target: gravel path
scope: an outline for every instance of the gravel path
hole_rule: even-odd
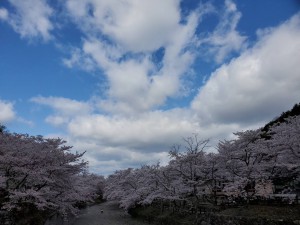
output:
[[[49,225],[55,224],[56,225],[112,225],[144,225],[148,224],[149,225],[148,223],[144,223],[133,219],[126,213],[121,209],[118,206],[115,202],[106,202],[99,205],[95,205],[81,211],[81,212],[76,219],[72,219],[72,221],[58,222],[53,221],[50,223],[46,223]],[[103,210],[103,213],[101,213],[101,210]]]

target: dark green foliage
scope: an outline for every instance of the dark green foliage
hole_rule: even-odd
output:
[[[262,129],[263,132],[268,132],[269,130],[272,126],[286,122],[286,119],[290,117],[300,115],[300,103],[297,104],[296,103],[292,109],[282,113],[279,117],[266,124]]]
[[[2,132],[6,131],[6,127],[4,125],[0,124],[0,133],[4,133]]]

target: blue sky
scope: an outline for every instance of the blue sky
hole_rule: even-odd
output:
[[[30,0],[25,1],[11,0],[0,0],[0,122],[8,127],[9,131],[64,138],[79,151],[86,151],[85,157],[90,163],[90,171],[102,174],[109,174],[115,170],[160,161],[163,165],[168,159],[167,152],[172,144],[181,142],[182,138],[196,133],[203,139],[211,139],[211,151],[219,140],[233,138],[233,132],[249,129],[258,128],[298,102],[300,98],[300,2],[296,0],[254,0],[250,1],[236,0],[208,0],[204,1],[184,0],[68,0],[64,1]]]

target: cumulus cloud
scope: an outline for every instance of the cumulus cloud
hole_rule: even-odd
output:
[[[182,109],[174,109],[166,111],[152,111],[132,116],[110,115],[106,115],[93,112],[93,110],[96,106],[89,103],[81,102],[65,98],[45,97],[36,97],[31,100],[35,103],[45,105],[53,109],[54,113],[45,120],[53,125],[63,125],[68,132],[69,136],[77,140],[86,140],[82,142],[98,143],[96,145],[116,147],[121,146],[125,148],[143,152],[149,150],[153,152],[165,150],[173,143],[180,138],[197,131],[198,123],[193,118],[189,111]]]
[[[85,59],[93,62],[104,71],[108,81],[108,88],[105,99],[100,102],[101,109],[112,113],[132,114],[158,108],[164,104],[169,97],[178,96],[179,91],[184,89],[182,79],[189,69],[195,58],[194,46],[197,38],[195,34],[201,16],[209,12],[208,7],[203,6],[182,18],[178,1],[172,0],[164,1],[163,7],[155,1],[141,1],[130,0],[122,2],[116,1],[81,1],[82,7],[77,7],[77,1],[67,1],[67,7],[70,13],[81,29],[85,30],[89,35],[84,41],[80,54],[72,52],[70,59],[64,59],[64,63],[69,67],[76,65],[85,65]],[[163,49],[162,61],[159,66],[154,63],[151,55],[156,54],[159,47]],[[101,33],[110,39],[110,42],[94,34],[95,32]]]
[[[51,32],[54,28],[53,24],[50,20],[50,18],[53,14],[53,9],[47,4],[46,0],[28,0],[24,1],[14,0],[9,0],[9,2],[14,8],[16,10],[8,15],[6,9],[0,10],[0,18],[4,18],[13,28],[16,32],[20,34],[22,38],[29,38],[29,39],[38,37],[43,39],[45,41],[49,41],[52,37]]]
[[[74,117],[64,126],[68,132],[67,141],[73,145],[76,151],[86,151],[85,158],[90,161],[91,170],[104,174],[108,174],[118,169],[129,167],[139,167],[140,165],[160,162],[164,164],[169,161],[168,153],[172,145],[177,144],[184,145],[183,138],[197,133],[201,139],[211,139],[209,151],[214,151],[214,147],[218,140],[225,138],[231,138],[230,132],[241,130],[241,127],[237,124],[200,124],[198,119],[190,110],[178,109],[163,111],[153,111],[133,117],[124,117],[96,114]]]
[[[147,149],[152,151],[162,151],[162,148],[168,148],[171,142],[175,143],[177,139],[193,132],[197,129],[197,122],[191,121],[187,115],[185,116],[183,111],[177,110],[179,111],[174,110],[169,112],[156,111],[147,113],[139,116],[135,116],[131,118],[127,117],[111,117],[100,115],[93,115],[85,117],[80,117],[73,120],[68,124],[68,131],[73,136],[98,141],[108,146],[123,146],[140,151],[147,151]]]
[[[255,121],[263,121],[269,118],[276,116],[279,112],[287,109],[299,101],[300,93],[300,75],[299,71],[300,57],[300,16],[298,13],[288,21],[276,28],[260,31],[260,39],[254,47],[246,51],[240,56],[232,60],[229,64],[223,65],[213,73],[207,83],[202,87],[192,103],[192,107],[198,114],[200,118],[205,118],[206,122],[223,123],[247,123]]]
[[[229,138],[230,132],[242,130],[238,123],[222,124],[201,124],[197,116],[189,109],[176,109],[161,111],[158,110],[147,112],[132,116],[112,115],[105,115],[97,113],[78,114],[72,113],[64,113],[65,109],[53,103],[53,99],[49,99],[43,98],[43,101],[34,101],[55,109],[55,113],[47,117],[47,121],[55,126],[60,126],[67,131],[67,135],[64,137],[70,144],[74,146],[74,150],[81,151],[86,151],[85,158],[90,162],[91,170],[97,172],[104,174],[109,174],[115,170],[130,167],[137,167],[143,164],[147,164],[159,162],[165,164],[168,160],[168,152],[173,144],[183,144],[183,138],[197,133],[201,139],[211,139],[211,152],[219,139]],[[75,101],[70,99],[64,99],[64,104]],[[68,114],[68,116],[60,116],[64,114]]]
[[[74,150],[81,151],[86,151],[85,157],[90,163],[91,171],[104,174],[108,174],[117,169],[128,167],[136,167],[145,164],[160,162],[165,164],[168,159],[168,152],[172,144],[180,142],[182,138],[194,132],[197,128],[197,122],[193,120],[188,111],[180,109],[175,109],[168,111],[155,111],[147,112],[137,115],[131,117],[127,116],[121,116],[105,115],[93,112],[92,113],[91,104],[63,98],[45,97],[36,97],[31,100],[35,103],[44,105],[53,109],[54,113],[46,118],[46,121],[54,126],[59,126],[67,131],[65,138],[69,144],[74,145]],[[98,106],[94,103],[92,109]]]
[[[15,113],[13,104],[10,102],[4,101],[0,99],[0,123],[5,123],[14,120],[16,117],[16,113]]]
[[[167,0],[163,1],[157,0],[150,1],[144,0],[124,0],[126,1],[108,0],[101,1],[93,0],[67,0],[66,6],[72,18],[78,23],[80,27],[91,33],[91,29],[94,31],[110,37],[115,42],[122,46],[127,51],[139,52],[148,51],[153,51],[166,44],[171,36],[173,36],[180,19],[179,0]]]
[[[72,52],[70,58],[63,61],[66,66],[71,67],[76,66],[90,68],[97,65],[99,69],[103,70],[108,82],[106,97],[99,104],[102,110],[112,113],[133,114],[159,108],[165,104],[168,98],[177,97],[181,94],[189,94],[185,79],[197,55],[206,53],[196,52],[197,47],[204,45],[204,49],[209,49],[209,54],[215,55],[215,60],[220,63],[233,51],[240,51],[246,39],[235,30],[241,15],[233,1],[226,0],[224,10],[221,14],[220,22],[213,33],[209,34],[206,38],[200,39],[196,34],[196,30],[203,16],[214,11],[213,5],[203,4],[183,17],[178,0],[169,0],[159,4],[155,1],[138,1],[134,0],[118,1],[104,1],[86,0],[82,1],[67,1],[66,6],[73,21],[85,32],[87,37],[83,42],[82,49]],[[157,65],[151,57],[159,48],[163,49],[161,62]]]

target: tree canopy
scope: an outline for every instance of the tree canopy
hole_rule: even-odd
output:
[[[44,138],[41,136],[30,136],[26,134],[20,134],[5,132],[0,132],[0,210],[5,212],[6,217],[14,221],[29,219],[23,223],[31,224],[30,219],[37,220],[38,215],[42,220],[52,215],[58,214],[62,215],[75,214],[77,210],[76,205],[79,202],[83,202],[90,201],[98,195],[99,183],[104,182],[104,177],[88,174],[87,167],[87,162],[82,159],[83,153],[75,153],[71,151],[71,147],[66,145],[65,141],[59,138]]]
[[[121,206],[128,209],[141,205],[153,204],[159,202],[174,202],[183,201],[188,205],[195,208],[201,202],[217,203],[217,193],[233,198],[249,200],[254,197],[264,197],[271,196],[274,192],[274,184],[279,181],[283,183],[280,193],[285,194],[295,194],[299,193],[300,175],[300,115],[296,115],[299,105],[296,105],[290,113],[283,113],[284,121],[279,123],[275,122],[268,125],[267,131],[263,128],[259,129],[236,132],[236,139],[220,141],[217,147],[218,153],[210,153],[206,151],[208,140],[202,140],[196,135],[184,139],[186,145],[181,149],[179,145],[174,145],[170,152],[170,162],[165,166],[155,165],[142,167],[138,169],[129,169],[118,171],[108,177],[105,192],[105,198],[119,201]]]

